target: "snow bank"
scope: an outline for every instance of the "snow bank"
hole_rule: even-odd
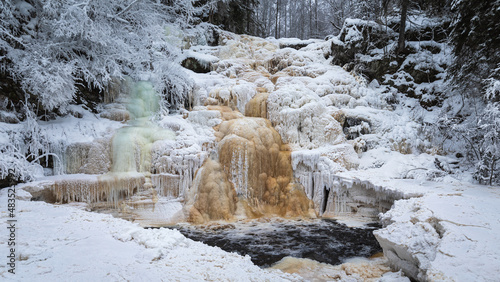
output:
[[[74,281],[130,280],[139,281],[154,281],[167,280],[171,281],[202,280],[288,281],[299,280],[298,277],[271,270],[263,270],[253,264],[248,256],[244,257],[196,242],[186,238],[177,231],[168,229],[144,229],[133,223],[107,215],[84,211],[80,208],[66,205],[52,205],[41,202],[22,201],[18,199],[16,213],[16,256],[18,257],[15,275],[8,273],[6,264],[0,265],[0,277],[13,281],[31,281],[66,280],[69,276]],[[3,188],[0,192],[0,201],[7,202],[7,190]],[[0,244],[3,253],[7,253],[7,242],[3,239]],[[7,228],[1,228],[0,235],[4,238],[8,237]],[[0,216],[3,221],[7,220],[8,215],[2,212]]]
[[[434,281],[494,281],[500,270],[500,255],[498,251],[500,247],[500,237],[498,232],[500,225],[496,215],[500,212],[498,205],[499,195],[490,187],[467,185],[461,184],[457,186],[450,185],[441,189],[440,193],[430,193],[422,197],[396,202],[395,207],[380,217],[386,228],[374,232],[392,266],[403,270],[405,274],[417,280]]]

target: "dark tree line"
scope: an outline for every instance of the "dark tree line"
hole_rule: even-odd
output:
[[[194,3],[194,7],[198,8],[198,16],[201,20],[221,27],[222,29],[241,34],[257,34],[258,27],[258,23],[256,20],[256,9],[258,5],[258,0],[199,0]]]
[[[402,16],[401,24],[404,25],[407,9],[439,15],[449,12],[449,0],[199,0],[195,2],[195,6],[201,8],[198,16],[203,21],[217,25],[226,30],[264,37],[273,36],[277,38],[284,37],[295,37],[303,39],[314,38],[322,38],[328,35],[338,33],[342,27],[344,20],[348,18],[355,18],[383,22],[384,17],[391,16]]]

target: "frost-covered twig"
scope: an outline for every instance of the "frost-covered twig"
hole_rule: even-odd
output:
[[[114,16],[117,16],[118,17],[128,11],[133,5],[139,1],[140,0],[135,0],[132,2],[125,8],[121,11]]]
[[[33,160],[32,159],[31,163],[35,163],[36,162],[40,159],[44,157],[51,156],[55,157],[58,161],[61,161],[58,155],[57,155],[53,153],[47,153],[40,155]]]
[[[406,171],[404,175],[403,179],[407,179],[408,177],[409,172],[416,170],[427,170],[429,169],[425,168],[421,167],[423,168],[414,168]]]
[[[134,4],[138,2],[138,0],[135,0],[131,3],[121,11],[114,15],[108,14],[107,13],[107,17],[114,19],[126,24],[129,24],[129,21],[126,20],[120,17],[120,16],[128,11]]]

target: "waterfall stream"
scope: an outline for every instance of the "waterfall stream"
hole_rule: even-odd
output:
[[[118,173],[121,172],[134,172],[149,173],[151,169],[151,150],[152,146],[155,141],[168,139],[172,140],[175,139],[175,133],[168,129],[162,128],[150,121],[152,117],[159,109],[159,99],[153,87],[149,82],[142,81],[136,83],[133,87],[128,99],[127,108],[130,114],[130,118],[129,125],[118,130],[113,137],[112,144],[112,172]]]
[[[229,252],[236,252],[242,255],[249,255],[254,263],[262,267],[269,267],[286,257],[305,258],[333,265],[340,264],[353,257],[369,257],[382,251],[372,232],[378,228],[378,224],[369,224],[359,228],[349,227],[334,220],[324,219],[323,220],[291,221],[281,220],[238,222],[239,223],[204,226],[185,226],[181,225],[173,227],[187,237],[222,249]]]
[[[335,173],[357,167],[359,159],[352,142],[347,141],[342,131],[343,113],[332,100],[350,95],[349,101],[362,97],[364,86],[341,70],[327,64],[323,58],[279,48],[273,43],[260,39],[242,36],[219,47],[220,62],[212,62],[213,77],[199,78],[192,94],[198,104],[175,115],[157,115],[161,102],[150,81],[122,82],[129,85],[121,90],[121,100],[101,113],[102,117],[129,117],[127,124],[117,129],[109,139],[93,144],[74,144],[70,151],[75,161],[71,166],[71,173],[89,173],[82,170],[83,164],[94,162],[93,155],[108,161],[90,176],[60,178],[51,187],[57,202],[65,203],[75,201],[87,202],[93,209],[137,222],[143,226],[174,226],[185,236],[225,250],[251,256],[253,262],[260,266],[271,266],[286,257],[305,258],[328,264],[340,264],[353,257],[369,257],[381,250],[372,233],[377,227],[352,228],[325,218],[340,216],[374,220],[380,212],[387,211],[400,195],[387,195],[378,186],[339,177]],[[263,52],[247,54],[245,44]],[[239,63],[225,65],[224,60]]]

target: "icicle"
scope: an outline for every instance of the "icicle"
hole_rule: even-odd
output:
[[[376,214],[377,209],[380,212],[388,210],[394,201],[405,197],[401,192],[395,192],[384,187],[378,186],[366,181],[362,181],[358,179],[346,178],[335,175],[345,169],[342,166],[330,159],[331,147],[330,150],[310,150],[296,151],[292,153],[292,163],[295,179],[304,186],[307,196],[314,202],[316,210],[319,214],[337,215],[351,213],[361,212],[366,216]],[[325,199],[325,190],[329,191],[328,195],[328,199]]]
[[[106,202],[114,207],[118,207],[119,203],[135,193],[141,191],[145,181],[144,175],[140,174],[133,174],[128,173],[124,174],[109,174],[96,177],[94,176],[87,176],[83,178],[74,178],[62,179],[55,182],[51,189],[54,193],[56,197],[56,201],[64,203],[69,202],[84,202],[91,204],[102,202]]]
[[[239,148],[232,153],[232,158],[228,172],[229,177],[235,188],[236,192],[238,196],[243,196],[244,198],[248,198],[248,171],[249,167],[248,163],[249,161],[248,154],[247,143],[243,143],[245,148]]]
[[[184,154],[176,155],[177,151],[175,147],[167,148],[166,146],[161,148],[155,148],[153,159],[153,170],[154,174],[152,176],[153,184],[159,193],[163,196],[170,196],[169,192],[165,195],[165,191],[178,191],[175,193],[170,193],[176,197],[185,197],[187,190],[191,186],[197,171],[208,157],[208,152],[203,152],[189,151]],[[157,181],[154,179],[162,179]],[[175,184],[178,187],[174,188]]]

